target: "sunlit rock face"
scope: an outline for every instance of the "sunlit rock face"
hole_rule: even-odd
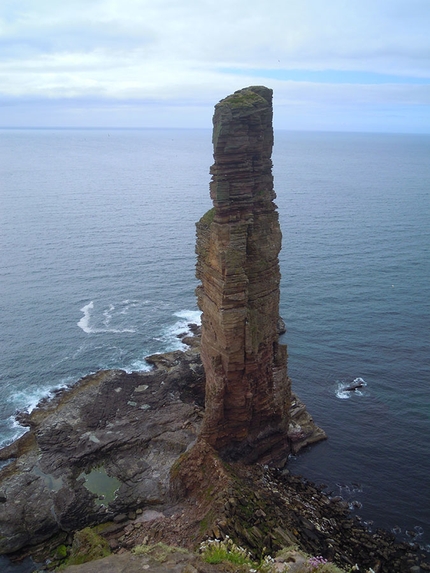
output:
[[[279,293],[280,274],[278,257],[282,238],[274,198],[271,155],[273,144],[272,111],[272,90],[258,86],[243,89],[229,96],[216,105],[213,121],[214,164],[211,169],[210,193],[214,206],[197,224],[197,277],[202,283],[197,289],[198,303],[202,313],[202,333],[201,354],[206,376],[206,408],[202,437],[227,458],[281,464],[289,452],[287,437],[288,414],[291,398],[290,382],[287,373],[287,347],[278,343]]]

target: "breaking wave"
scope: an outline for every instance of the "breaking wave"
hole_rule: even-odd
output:
[[[130,306],[135,306],[135,302],[126,300],[121,302],[121,307],[118,311],[115,306],[116,305],[110,304],[103,310],[102,315],[103,316],[102,323],[103,326],[97,326],[97,318],[100,322],[99,316],[94,316],[94,301],[92,301],[80,309],[84,316],[78,321],[77,325],[87,334],[114,333],[118,334],[125,333],[134,333],[137,331],[133,328],[116,328],[111,326],[112,321],[114,318],[114,313],[117,315],[127,315]],[[96,322],[96,326],[94,326],[92,322]]]
[[[172,325],[167,327],[156,340],[162,343],[166,350],[164,351],[182,350],[188,347],[182,342],[182,336],[191,335],[190,324],[194,324],[201,325],[201,311],[183,310],[174,313],[175,317],[180,318]]]

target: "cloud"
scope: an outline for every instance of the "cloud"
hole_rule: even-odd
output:
[[[172,109],[187,105],[212,107],[217,100],[234,90],[253,83],[265,83],[274,88],[281,105],[293,105],[295,101],[315,106],[394,104],[428,106],[428,85],[430,77],[430,5],[427,0],[289,0],[168,0],[70,0],[64,3],[52,0],[3,0],[0,12],[0,99],[21,101],[42,98],[47,100],[75,98],[82,102],[101,98],[119,102],[140,101],[156,105],[163,102]]]

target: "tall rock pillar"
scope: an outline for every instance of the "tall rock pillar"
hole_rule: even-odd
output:
[[[281,246],[281,233],[274,198],[271,155],[273,143],[272,112],[272,90],[258,86],[242,89],[229,96],[216,105],[213,121],[214,164],[211,169],[210,193],[214,206],[197,224],[197,278],[201,280],[201,286],[197,287],[198,306],[202,311],[202,331],[201,354],[206,376],[206,407],[201,437],[227,458],[252,461],[283,463],[289,451],[287,435],[291,390],[288,376],[286,347],[278,342],[279,292],[280,274],[278,256]]]

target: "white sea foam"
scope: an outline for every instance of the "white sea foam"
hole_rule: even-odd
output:
[[[22,410],[31,413],[42,399],[51,397],[55,391],[66,388],[70,382],[74,380],[73,377],[69,377],[62,380],[57,384],[48,388],[46,387],[39,387],[27,388],[24,390],[15,390],[14,392],[10,393],[6,400],[7,402],[12,404],[17,411]],[[10,416],[9,421],[10,423],[13,419],[12,427],[19,427],[19,425],[16,421],[14,416]]]
[[[126,368],[123,369],[128,373],[135,372],[151,371],[152,367],[152,366],[147,363],[144,359],[140,360],[136,359],[136,360],[132,361],[130,365]]]
[[[110,326],[113,316],[113,312],[115,309],[115,305],[109,303],[108,307],[103,310],[102,316],[104,317],[102,322],[105,328],[96,327],[90,325],[93,321],[94,302],[92,301],[80,309],[84,316],[79,320],[77,324],[85,333],[90,334],[113,333],[121,334],[122,333],[133,333],[137,331],[133,328],[115,328]],[[95,320],[97,320],[96,316]]]
[[[192,334],[188,324],[194,324],[201,325],[201,311],[185,310],[174,312],[174,316],[180,319],[170,326],[165,329],[161,336],[157,337],[156,340],[164,344],[164,351],[183,350],[188,347],[182,343],[180,335],[187,334]]]
[[[126,299],[127,300],[125,300],[121,302],[122,308],[119,312],[120,315],[125,315],[129,314],[130,310],[133,311],[133,309],[137,307],[141,307],[147,305],[151,303],[151,301],[147,300],[142,301]]]
[[[180,342],[180,348],[184,347],[178,336],[186,333],[187,335],[192,333],[189,327],[190,324],[194,324],[201,325],[201,311],[182,310],[174,313],[174,316],[181,318],[177,322],[168,329],[168,335]]]
[[[343,400],[351,398],[351,392],[344,391],[342,388],[344,387],[340,384],[336,391],[336,397]]]
[[[21,426],[16,420],[14,416],[10,416],[6,421],[7,425],[11,430],[7,432],[7,436],[0,442],[0,448],[8,445],[12,443],[29,431],[29,428]]]
[[[34,388],[30,390],[28,389],[24,390],[18,390],[13,392],[7,397],[7,402],[12,404],[18,410],[24,410],[31,413],[40,401],[43,398],[50,395],[49,389],[43,388]],[[8,419],[10,421],[15,418],[12,416]],[[11,427],[15,427],[14,423]]]
[[[201,325],[201,311],[181,310],[172,315],[179,318],[173,325],[166,327],[159,337],[154,337],[155,340],[162,344],[158,352],[166,352],[176,350],[184,350],[189,347],[182,343],[180,335],[193,335],[189,327],[190,324]],[[147,363],[145,359],[135,359],[123,369],[129,373],[135,371],[149,371],[153,367]],[[137,301],[123,301],[123,303],[134,303]],[[143,304],[149,304],[151,301],[143,301]]]
[[[118,329],[112,328],[108,328],[106,329],[94,329],[93,332],[96,333],[115,333],[119,334],[126,333],[134,333],[137,331],[134,329],[130,328]]]
[[[139,301],[135,300],[126,299],[126,300],[121,301],[121,305],[123,305],[123,307],[121,311],[119,311],[119,314],[124,315],[129,313],[129,310],[139,305]],[[140,304],[147,304],[150,302],[148,301],[144,301]]]
[[[346,389],[356,384],[363,387],[367,386],[367,382],[361,377],[356,377],[352,382],[348,382],[344,380],[340,381],[337,381],[337,387],[335,393],[337,398],[345,400],[345,399],[349,399],[353,396],[363,396],[364,392],[361,387],[354,390],[348,390]]]
[[[107,309],[104,310],[103,313],[104,318],[103,323],[108,328],[112,318],[112,313],[115,309],[115,306],[112,304],[110,304]]]
[[[12,392],[6,397],[5,401],[12,406],[16,412],[21,411],[31,413],[37,406],[42,399],[48,398],[52,397],[53,393],[57,390],[67,387],[68,383],[74,379],[70,378],[62,380],[59,384],[49,388],[45,387],[26,388],[25,390],[16,390]],[[0,447],[11,443],[27,432],[28,428],[21,426],[16,418],[14,413],[6,419],[6,425],[8,429],[4,436],[1,436]]]
[[[84,314],[82,318],[78,321],[77,325],[85,332],[90,334],[93,330],[89,327],[90,315],[91,311],[94,307],[94,302],[92,301],[80,309]]]
[[[176,312],[173,315],[186,320],[186,324],[188,325],[188,324],[192,323],[200,325],[201,323],[201,311],[183,310]]]

